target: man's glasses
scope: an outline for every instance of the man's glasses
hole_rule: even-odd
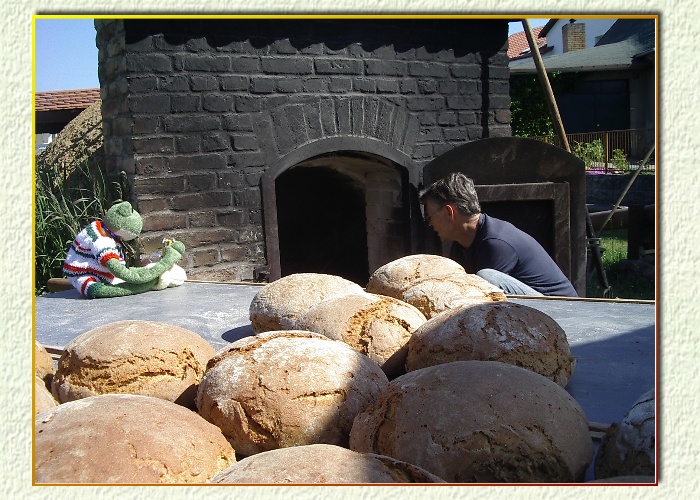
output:
[[[449,203],[446,203],[442,205],[431,214],[424,217],[426,224],[430,225],[432,217],[435,215],[445,207]]]

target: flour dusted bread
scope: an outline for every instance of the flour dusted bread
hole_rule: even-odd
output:
[[[395,297],[418,308],[428,319],[445,310],[465,305],[494,301],[507,301],[506,296],[502,290],[476,275],[467,273],[461,265],[446,257],[426,254],[418,254],[403,257],[382,266],[373,273],[367,285],[367,292]]]
[[[655,416],[656,412],[655,390],[652,389],[641,396],[633,405],[619,423],[613,423],[607,430],[602,439],[595,458],[594,470],[596,479],[604,479],[619,476],[655,476],[656,439],[655,441],[656,426]]]
[[[215,353],[215,349],[196,333],[180,327],[160,322],[135,320],[128,320],[106,324],[79,335],[68,343],[58,363],[58,368],[52,383],[52,394],[62,403],[90,396],[107,393],[130,393],[157,397],[193,408],[197,385],[203,375],[208,359]]]
[[[358,284],[338,276],[325,274],[311,273],[298,273],[283,277],[264,286],[254,297],[249,308],[249,315],[252,329],[256,333],[268,331],[293,329],[297,318],[312,306],[324,300],[355,293],[365,292]]]
[[[446,362],[472,360],[491,361],[501,361],[526,368],[542,375],[565,387],[571,377],[575,364],[565,332],[551,317],[536,309],[523,305],[510,302],[489,302],[444,311],[417,328],[409,342],[405,370],[410,371]]]
[[[142,484],[165,483],[206,483],[214,476],[235,462],[235,452],[218,428],[207,422],[193,411],[163,399],[129,394],[105,394],[65,403],[35,416],[35,446],[34,465],[37,483],[123,483]]]
[[[376,363],[347,345],[316,333],[300,331],[275,331],[241,339],[218,351],[210,361],[199,388],[196,402],[199,413],[206,419],[221,428],[239,454],[245,456],[278,448],[320,443],[346,446],[354,417],[362,410],[373,403],[377,395],[388,383],[387,377]]]
[[[379,483],[436,483],[445,482],[436,476],[416,466],[381,455],[358,453],[336,445],[314,444],[273,450],[248,457],[231,466],[212,479],[212,483],[261,484],[316,484]]]
[[[425,316],[413,306],[392,297],[363,293],[348,295],[324,301],[312,307],[297,320],[294,329],[311,331],[322,334],[334,340],[342,341],[379,364],[388,377],[392,378],[404,373],[404,365],[407,349],[407,343],[412,333],[427,320]]]
[[[366,288],[367,292],[395,297],[400,299],[403,291],[410,284],[420,279],[432,276],[443,276],[458,273],[466,273],[463,267],[451,259],[437,255],[427,254],[412,254],[389,262],[376,269],[371,275]]]
[[[529,370],[501,362],[479,361],[459,361],[434,366],[410,372],[392,381],[380,395],[375,405],[359,414],[354,421],[350,437],[350,450],[382,454],[419,466],[449,482],[581,482],[594,454],[586,417],[577,402],[562,388],[550,380]]]

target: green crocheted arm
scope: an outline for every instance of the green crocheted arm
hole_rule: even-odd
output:
[[[154,266],[147,268],[142,267],[132,268],[127,267],[119,262],[117,258],[109,259],[105,264],[112,274],[128,283],[140,284],[155,280],[171,267],[181,258],[184,251],[184,246],[181,242],[175,241],[172,244],[165,247],[161,260]]]

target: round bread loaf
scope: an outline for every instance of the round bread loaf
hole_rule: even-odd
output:
[[[374,406],[360,413],[355,419],[350,437],[350,450],[382,454],[419,466],[449,482],[503,483],[512,482],[581,482],[593,457],[593,447],[585,414],[575,400],[561,387],[543,376],[519,367],[499,362],[481,361],[459,361],[430,367],[408,373],[389,383]]]
[[[413,254],[391,261],[376,269],[372,274],[366,287],[367,292],[395,297],[401,299],[402,292],[412,283],[420,279],[428,277],[443,276],[458,274],[467,274],[462,266],[453,260],[445,257],[429,254]]]
[[[58,404],[51,393],[46,386],[43,380],[38,377],[35,377],[34,392],[34,413],[35,415],[49,409],[54,407]]]
[[[320,333],[334,340],[340,340],[367,356],[378,364],[390,379],[405,373],[404,366],[407,350],[407,343],[413,331],[426,321],[425,316],[413,306],[392,297],[365,293],[344,296],[324,301],[312,307],[297,320],[295,329]]]
[[[387,385],[388,379],[377,364],[345,344],[316,333],[300,331],[275,331],[241,339],[220,350],[209,362],[198,391],[197,406],[202,416],[222,429],[238,453],[245,456],[277,448],[319,443],[347,446],[350,429],[354,418],[361,410],[373,403],[379,391]]]
[[[618,476],[654,476],[656,471],[655,463],[656,449],[655,435],[656,431],[655,413],[656,414],[655,390],[652,389],[640,397],[624,417],[619,424],[613,423],[607,430],[602,439],[595,458],[594,470],[596,479],[603,479]]]
[[[47,387],[50,387],[51,381],[55,373],[55,367],[53,359],[44,346],[35,340],[34,359],[34,364],[35,376],[43,380]]]
[[[324,300],[355,293],[365,292],[360,285],[338,276],[325,274],[309,273],[298,273],[283,277],[264,286],[254,297],[249,308],[249,316],[254,333],[260,333],[268,331],[293,329],[297,318],[311,307]]]
[[[411,283],[401,292],[400,299],[416,307],[429,319],[446,310],[465,306],[497,301],[507,301],[503,291],[474,274],[457,274],[438,277],[430,277],[422,278]]]
[[[206,483],[214,476],[235,462],[235,452],[217,427],[207,422],[193,411],[163,399],[129,394],[104,394],[62,404],[35,416],[35,449],[34,464],[37,483],[124,483],[141,484],[164,483]]]
[[[321,484],[404,483],[443,483],[443,480],[419,467],[381,455],[358,453],[339,446],[326,444],[313,444],[272,450],[248,457],[233,465],[212,479],[212,483],[258,484]]]
[[[544,313],[531,307],[510,302],[489,302],[445,311],[429,320],[417,329],[409,340],[405,370],[410,371],[447,362],[471,360],[506,362],[534,371],[565,387],[574,371],[575,358],[571,353],[565,332],[556,321]]]
[[[127,393],[158,397],[193,408],[197,385],[203,376],[207,361],[217,351],[199,335],[189,330],[169,324],[150,321],[128,320],[106,324],[79,335],[68,343],[58,363],[58,369],[52,383],[52,394],[61,403],[99,394],[112,393]]]

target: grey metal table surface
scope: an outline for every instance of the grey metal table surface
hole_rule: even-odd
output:
[[[656,386],[656,308],[653,302],[531,298],[510,296],[510,301],[536,308],[552,317],[565,331],[573,354],[577,359],[575,370],[566,388],[582,407],[590,422],[609,424],[621,420],[639,396]],[[236,340],[253,334],[249,319],[249,306],[260,285],[187,282],[179,287],[126,297],[88,300],[74,290],[59,292],[37,297],[35,305],[35,338],[44,345],[61,347],[78,335],[103,324],[128,319],[159,321],[179,326],[198,333],[217,350]],[[592,478],[590,470],[586,479]]]

